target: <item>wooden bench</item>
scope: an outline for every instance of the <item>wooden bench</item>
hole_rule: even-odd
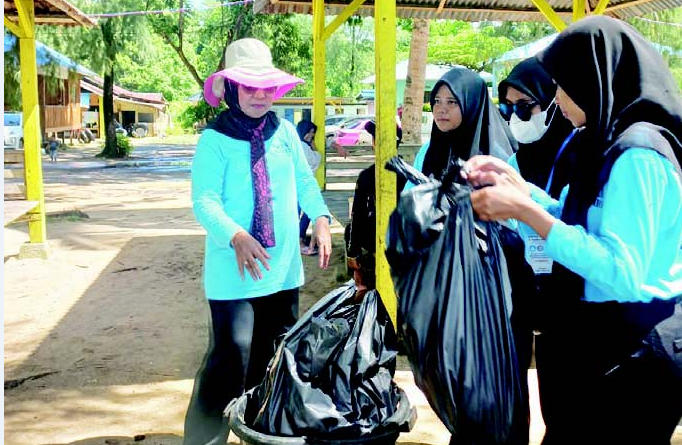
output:
[[[3,202],[4,212],[4,227],[32,210],[38,205],[38,201],[31,201],[26,199],[26,181],[24,163],[24,150],[4,150],[4,198]]]

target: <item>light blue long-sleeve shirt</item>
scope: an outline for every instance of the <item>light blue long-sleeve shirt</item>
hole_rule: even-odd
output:
[[[206,130],[200,138],[192,166],[192,197],[195,216],[207,233],[205,247],[204,283],[206,298],[213,300],[230,300],[262,296],[301,286],[305,280],[300,253],[297,201],[314,222],[318,217],[331,215],[323,200],[319,187],[308,165],[297,132],[291,123],[282,119],[278,128],[272,137],[264,143],[271,190],[276,246],[265,249],[271,257],[268,261],[270,271],[261,266],[263,279],[255,282],[246,271],[244,280],[240,277],[234,248],[230,244],[233,237],[240,230],[249,231],[254,207],[254,197],[252,185],[249,142],[231,138],[213,130]]]
[[[587,229],[577,225],[568,225],[561,221],[555,223],[547,236],[546,254],[585,279],[585,300],[593,302],[617,301],[622,302],[650,302],[653,298],[668,299],[682,295],[682,184],[679,176],[671,163],[653,150],[632,148],[623,153],[614,164],[608,181],[587,214]],[[560,216],[567,193],[567,186],[558,201],[549,197],[545,191],[531,184],[531,197],[556,218]]]

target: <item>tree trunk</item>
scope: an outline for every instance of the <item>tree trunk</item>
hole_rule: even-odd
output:
[[[403,143],[414,144],[421,144],[421,123],[424,95],[429,32],[429,19],[414,19],[406,81],[402,114]]]
[[[114,76],[113,64],[104,74],[103,98],[105,134],[106,136],[104,149],[102,153],[104,157],[111,158],[120,157],[117,147],[116,140],[116,133],[114,119],[113,94]]]
[[[119,153],[117,144],[114,117],[113,89],[114,83],[114,68],[116,53],[116,42],[114,38],[114,31],[112,19],[108,19],[99,23],[106,55],[104,64],[103,97],[105,136],[105,145],[103,150],[99,155],[108,158],[118,158],[127,155]]]

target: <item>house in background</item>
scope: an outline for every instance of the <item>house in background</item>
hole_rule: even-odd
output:
[[[44,140],[46,135],[53,133],[63,136],[67,133],[72,138],[82,127],[82,115],[80,91],[83,76],[96,74],[46,45],[36,41],[36,59],[38,67],[37,81],[40,116],[41,133]],[[18,43],[16,37],[10,34],[4,34],[4,53],[14,51]]]
[[[99,136],[99,121],[103,79],[94,72],[72,60],[41,42],[36,41],[36,52],[38,68],[38,89],[41,131],[44,140],[47,134],[55,133],[63,137],[74,138],[82,128],[88,128]],[[142,93],[130,91],[114,85],[114,111],[116,119],[126,128],[135,131],[140,136],[150,136],[163,135],[171,120],[167,112],[167,103],[161,93]],[[4,53],[15,50],[18,41],[14,35],[4,34]],[[5,104],[5,110],[10,111]]]
[[[430,94],[436,82],[446,73],[454,67],[449,65],[441,65],[427,64],[425,73],[424,104],[429,103]],[[396,64],[396,105],[399,109],[404,103],[404,93],[406,82],[408,67],[408,60],[404,60]],[[479,75],[486,83],[489,88],[492,86],[492,74],[485,72],[480,72]],[[359,81],[361,84],[370,85],[374,85],[376,81],[375,75],[373,75]],[[362,89],[363,93],[371,92],[373,97],[373,90]]]
[[[124,128],[134,131],[136,136],[163,136],[170,123],[170,116],[167,111],[168,105],[161,93],[147,93],[133,92],[115,85],[113,86],[114,113],[115,118]],[[84,113],[84,124],[99,135],[100,117],[100,107],[103,94],[103,79],[98,75],[84,77],[81,83],[82,104],[87,107]]]

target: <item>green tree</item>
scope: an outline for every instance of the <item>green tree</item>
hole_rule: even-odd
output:
[[[513,48],[513,42],[506,37],[497,35],[495,27],[484,23],[477,27],[467,22],[455,21],[453,22],[435,22],[431,29],[431,37],[429,43],[429,50],[428,59],[430,63],[443,64],[456,64],[463,65],[475,71],[480,71],[487,65],[489,60]]]
[[[103,102],[105,145],[101,155],[107,157],[121,157],[121,152],[117,149],[113,107],[113,87],[116,76],[116,67],[117,55],[125,49],[125,45],[129,42],[136,42],[144,47],[148,41],[148,34],[145,20],[138,16],[124,16],[102,18],[98,19],[98,25],[91,29],[78,28],[70,30],[59,30],[39,29],[38,38],[77,61],[84,63],[102,74],[103,80]],[[140,10],[143,6],[142,2],[137,0],[83,0],[75,3],[83,12],[93,14]]]

